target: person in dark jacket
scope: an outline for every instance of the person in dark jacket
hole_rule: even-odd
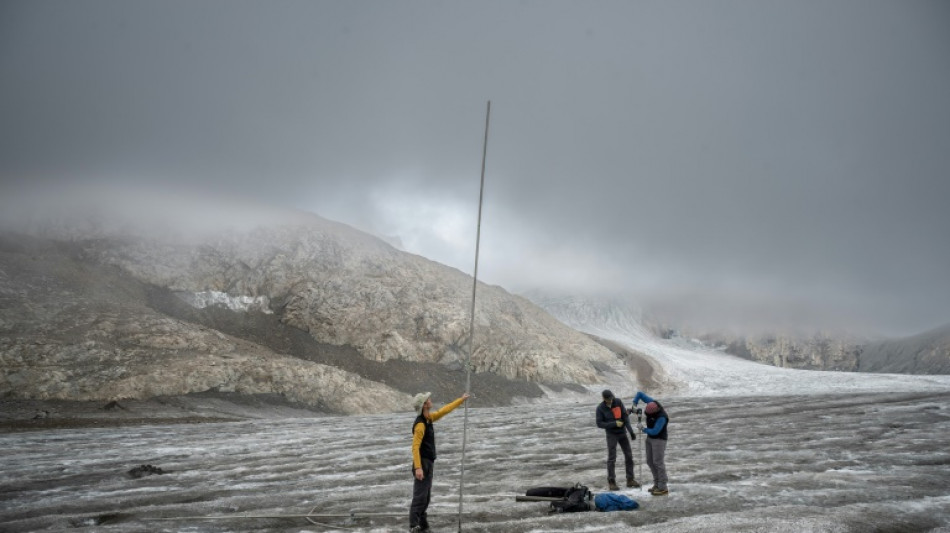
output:
[[[652,473],[654,484],[649,491],[654,496],[668,495],[668,482],[665,464],[665,454],[668,432],[669,417],[662,405],[657,401],[642,392],[638,391],[632,402],[635,407],[641,401],[647,402],[644,410],[647,426],[638,428],[647,435],[646,444],[646,461]]]
[[[616,456],[616,450],[618,443],[624,455],[625,463],[626,487],[640,487],[639,483],[634,479],[634,465],[630,442],[627,436],[628,430],[631,437],[635,439],[635,435],[629,423],[628,413],[620,399],[616,398],[610,390],[604,390],[602,394],[603,402],[599,403],[596,412],[596,420],[597,426],[605,430],[608,451],[607,462],[608,486],[610,490],[619,490],[616,480],[615,470]]]
[[[432,405],[430,392],[417,394],[414,398],[414,406],[417,416],[413,424],[412,456],[414,481],[413,488],[413,496],[410,508],[410,533],[421,533],[429,531],[427,516],[427,509],[431,499],[431,492],[436,454],[435,436],[433,423],[458,407],[470,396],[467,392],[459,398],[436,411],[430,412]]]

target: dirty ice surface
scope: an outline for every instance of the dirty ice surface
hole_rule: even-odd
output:
[[[808,532],[925,531],[950,533],[950,377],[796,371],[752,363],[680,339],[660,340],[629,324],[624,327],[577,323],[574,327],[625,345],[649,357],[668,394],[657,394],[671,415],[667,461],[670,495],[658,498],[636,489],[621,491],[641,503],[635,512],[550,514],[546,503],[514,501],[530,487],[586,484],[596,493],[606,491],[604,433],[593,424],[600,385],[585,394],[563,392],[548,399],[505,408],[478,408],[478,398],[436,423],[439,456],[429,520],[435,531],[520,532]],[[0,532],[52,531],[141,532],[244,532],[407,531],[411,492],[410,451],[412,414],[292,418],[273,416],[239,422],[48,430],[0,435]],[[627,403],[638,385],[621,370],[611,384]],[[647,485],[652,481],[642,460],[642,440],[634,443],[637,476]],[[166,473],[132,478],[127,471],[148,464]],[[437,405],[453,398],[433,398]]]
[[[459,531],[459,487],[463,487],[461,531],[484,532],[657,532],[950,531],[950,391],[725,398],[663,397],[672,418],[668,451],[670,495],[656,498],[638,489],[622,490],[642,505],[636,512],[550,514],[546,503],[514,501],[530,487],[588,484],[595,493],[606,491],[604,435],[594,424],[594,402],[537,404],[502,408],[460,409],[435,424],[439,451],[430,519],[434,531]],[[411,484],[409,459],[411,413],[396,415],[263,419],[240,422],[0,433],[0,531],[111,532],[242,532],[407,531]],[[167,472],[134,479],[126,472],[145,463]],[[312,511],[317,514],[382,513],[353,519],[337,517],[302,518]],[[649,471],[638,459],[636,475],[649,484]],[[465,437],[464,483],[460,483],[463,426]],[[640,440],[634,443],[634,456],[642,455]]]

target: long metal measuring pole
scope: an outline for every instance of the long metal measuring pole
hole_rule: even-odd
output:
[[[478,278],[478,264],[483,200],[489,126],[490,120],[491,103],[489,99],[487,103],[481,172],[479,196],[475,254],[470,320],[469,341],[469,348],[465,365],[466,371],[466,393],[470,393],[471,383],[471,362],[474,350],[475,303]],[[459,503],[458,532],[461,533],[462,528],[464,474],[465,454],[467,438],[467,427],[468,403],[464,402],[463,435],[461,454],[459,490]]]

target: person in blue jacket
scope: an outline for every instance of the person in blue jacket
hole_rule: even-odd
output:
[[[665,453],[668,435],[669,416],[661,404],[639,390],[631,403],[636,407],[641,400],[647,403],[643,411],[646,416],[646,427],[639,426],[640,430],[647,435],[646,444],[646,461],[651,471],[654,480],[654,484],[649,491],[654,496],[668,495],[668,481],[665,463]]]

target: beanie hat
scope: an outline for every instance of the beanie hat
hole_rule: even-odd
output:
[[[414,395],[413,402],[414,409],[417,414],[421,414],[423,407],[425,403],[431,396],[431,392],[425,392]]]
[[[605,400],[611,399],[614,397],[613,393],[609,389],[605,389],[602,393],[602,398]]]
[[[659,408],[656,402],[649,402],[646,406],[644,411],[648,414],[652,414],[658,411]]]

